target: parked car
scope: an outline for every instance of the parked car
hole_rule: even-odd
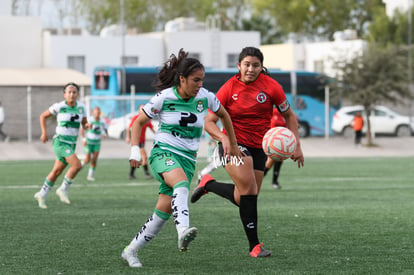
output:
[[[137,114],[138,113],[129,113],[127,115],[110,120],[108,128],[108,137],[115,139],[125,139],[126,137],[126,132],[129,125],[133,116]],[[153,139],[154,135],[152,131],[151,130],[147,130],[146,134],[146,138],[149,139]],[[154,130],[156,130],[158,125],[158,121],[154,119],[150,121],[154,125]]]
[[[379,135],[409,136],[413,135],[414,131],[414,117],[411,121],[411,128],[410,125],[410,118],[397,113],[384,106],[375,106],[372,111],[370,117],[370,121],[372,134]],[[365,135],[367,126],[367,118],[363,106],[359,105],[354,106],[341,107],[334,115],[332,123],[332,129],[335,134],[343,135],[345,137],[354,137],[354,132],[351,123],[356,113],[361,111],[361,114],[364,118],[364,127],[362,131]]]

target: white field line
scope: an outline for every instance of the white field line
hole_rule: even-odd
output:
[[[129,183],[122,183],[102,184],[94,183],[80,184],[76,184],[75,182],[71,188],[85,188],[91,187],[95,188],[110,187],[124,187],[145,186],[149,186],[157,184],[158,183],[146,183],[133,182]],[[37,184],[39,185],[29,185],[9,186],[0,186],[0,189],[29,189],[38,188],[42,186],[42,184]]]

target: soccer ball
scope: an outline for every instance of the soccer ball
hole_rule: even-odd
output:
[[[283,127],[274,127],[267,131],[263,138],[262,145],[264,151],[268,156],[274,160],[284,160],[290,158],[293,154],[296,148],[296,140],[295,136],[292,131],[287,128]]]

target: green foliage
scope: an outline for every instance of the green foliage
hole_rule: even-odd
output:
[[[406,58],[408,49],[394,46],[382,47],[372,44],[361,54],[349,60],[343,59],[337,62],[334,67],[339,72],[334,81],[329,85],[337,92],[339,92],[340,97],[349,99],[354,104],[363,105],[366,113],[369,116],[374,105],[386,102],[391,103],[403,103],[406,99],[411,98],[408,88],[408,82],[407,65]],[[372,145],[371,136],[371,127],[368,119],[367,129],[368,145]]]
[[[271,1],[263,0],[254,0],[255,11],[260,14],[268,11],[270,15],[276,18],[276,23],[285,34],[294,33],[301,37],[305,37],[309,39],[333,39],[333,34],[337,31],[348,29],[355,29],[360,38],[365,32],[367,24],[372,21],[373,13],[379,6],[384,10],[384,5],[381,0],[365,0],[361,1],[343,0],[292,0],[288,1],[282,0],[275,0]]]
[[[147,32],[163,30],[164,26],[168,21],[178,17],[193,17],[202,22],[206,20],[208,15],[217,15],[220,21],[221,28],[224,30],[232,30],[237,29],[246,11],[250,8],[248,0],[200,0],[196,1],[188,0],[177,0],[173,1],[163,0],[154,0],[150,1],[144,0],[124,0],[125,12],[125,23],[128,29],[135,29],[139,32]],[[103,27],[115,24],[121,23],[120,12],[120,0],[104,0],[100,1],[84,0],[80,0],[83,6],[82,13],[89,23],[88,30],[93,33],[98,33]]]
[[[376,9],[374,15],[375,15],[373,21],[369,26],[369,32],[366,36],[366,38],[370,43],[374,43],[378,45],[386,46],[391,44],[400,45],[405,45],[409,44],[408,35],[409,28],[408,17],[408,13],[401,13],[400,11],[396,11],[393,17],[388,17],[383,9]],[[412,31],[411,37],[414,37],[414,27],[412,27],[411,33]],[[412,11],[412,20],[414,20],[414,11]]]
[[[335,82],[331,84],[341,92],[342,96],[351,100],[352,103],[359,104],[369,107],[386,101],[396,103],[409,96],[407,85],[407,75],[406,71],[407,65],[406,61],[407,51],[401,48],[392,46],[385,48],[379,47],[375,45],[371,45],[361,55],[348,60],[339,60],[335,65],[335,69],[339,71]]]
[[[276,191],[272,189],[269,175],[265,178],[258,202],[259,220],[259,236],[265,247],[273,251],[273,256],[265,259],[254,259],[247,255],[247,243],[239,218],[238,209],[222,198],[210,193],[195,204],[190,204],[191,224],[199,228],[197,239],[192,243],[188,253],[180,253],[177,249],[177,235],[173,222],[169,221],[155,239],[138,254],[144,268],[137,270],[129,268],[120,258],[121,250],[134,236],[141,226],[152,213],[157,195],[158,183],[153,180],[143,180],[144,173],[141,168],[137,170],[138,181],[127,181],[128,161],[100,159],[96,172],[97,182],[86,182],[86,169],[82,170],[70,190],[71,205],[62,205],[52,190],[48,197],[48,210],[39,209],[32,198],[52,165],[52,161],[22,161],[0,162],[0,215],[1,219],[0,228],[1,249],[0,254],[0,274],[137,274],[251,274],[410,274],[414,272],[412,261],[414,256],[413,233],[414,219],[411,211],[414,207],[412,177],[412,158],[308,158],[304,168],[300,169],[291,160],[284,163],[280,179],[283,189]],[[218,179],[231,182],[221,167],[212,174]],[[197,168],[202,168],[207,162],[199,161]]]

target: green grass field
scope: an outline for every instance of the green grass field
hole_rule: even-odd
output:
[[[255,259],[248,256],[248,244],[243,231],[236,206],[213,194],[208,194],[195,204],[190,204],[191,225],[199,228],[198,238],[191,244],[189,253],[178,252],[176,231],[171,219],[151,243],[139,253],[139,257],[144,267],[138,270],[129,268],[120,258],[121,251],[152,213],[157,195],[158,183],[153,180],[144,180],[142,169],[136,171],[142,180],[128,181],[128,164],[127,160],[100,160],[96,175],[97,181],[93,183],[86,182],[86,169],[81,171],[70,191],[71,205],[63,205],[54,193],[56,186],[48,196],[46,210],[39,209],[33,197],[51,168],[53,161],[20,161],[0,162],[0,243],[0,274],[247,274],[414,274],[414,158],[307,158],[304,169],[298,169],[291,160],[282,165],[281,190],[273,190],[270,183],[270,174],[265,180],[259,199],[259,236],[266,248],[272,250],[273,256],[269,258]],[[220,180],[230,181],[221,167],[212,174]],[[202,167],[207,163],[200,161],[196,168]]]

